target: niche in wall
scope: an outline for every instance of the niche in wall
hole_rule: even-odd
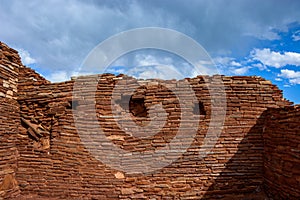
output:
[[[206,113],[205,108],[202,102],[196,102],[198,103],[194,103],[193,110],[193,114],[195,115],[206,116]]]

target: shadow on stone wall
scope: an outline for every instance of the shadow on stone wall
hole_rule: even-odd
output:
[[[226,167],[214,181],[202,199],[235,199],[254,200],[267,199],[264,193],[263,188],[263,155],[264,151],[263,144],[263,135],[264,123],[266,116],[266,111],[258,118],[257,122],[244,137],[238,146],[238,149],[234,156],[226,163]]]

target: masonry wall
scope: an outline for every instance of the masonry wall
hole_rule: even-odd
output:
[[[272,109],[268,110],[267,115],[268,117],[265,124],[264,141],[265,150],[264,151],[264,166],[265,190],[275,199],[300,199],[300,129],[299,125],[300,119],[300,106],[292,106],[278,109]]]
[[[18,70],[22,65],[19,57],[17,51],[10,48],[4,44],[0,42],[0,110],[0,199],[4,198],[13,197],[19,195],[20,191],[15,177],[17,170],[17,164],[18,154],[17,149],[15,143],[15,139],[18,131],[18,127],[20,123],[19,112],[19,105],[17,101],[17,94]]]
[[[72,108],[72,104],[78,108],[85,106],[85,102],[94,99],[93,95],[84,99],[72,99],[73,81],[55,84],[45,84],[40,82],[19,84],[19,101],[22,116],[33,124],[39,124],[48,129],[48,134],[36,139],[25,137],[28,133],[28,129],[24,126],[20,128],[21,139],[18,145],[20,156],[17,176],[22,194],[36,194],[41,196],[67,198],[123,199],[132,198],[145,199],[154,198],[159,199],[178,198],[183,199],[198,198],[209,199],[243,197],[247,195],[259,195],[260,188],[263,188],[263,125],[260,116],[269,107],[276,107],[291,104],[283,99],[280,90],[268,81],[258,77],[222,77],[225,85],[227,97],[227,113],[223,131],[212,153],[203,159],[199,157],[198,153],[209,126],[211,110],[210,109],[211,103],[207,86],[202,77],[189,79],[198,99],[203,105],[204,112],[193,117],[200,117],[201,119],[195,140],[185,154],[170,165],[152,174],[140,175],[127,174],[111,168],[104,163],[94,158],[86,149],[82,142],[74,123]],[[159,80],[155,83],[143,80],[139,81],[128,77],[108,75],[103,75],[99,81],[96,97],[96,109],[98,114],[98,120],[104,130],[106,135],[116,146],[130,152],[151,151],[155,148],[164,146],[166,142],[170,142],[178,130],[180,115],[176,108],[179,103],[171,92],[160,86]],[[141,140],[125,133],[119,127],[112,117],[111,104],[111,96],[115,83],[121,80],[125,80],[128,89],[136,83],[141,85],[132,98],[133,110],[142,100],[148,108],[153,102],[162,102],[164,108],[169,114],[167,125],[156,135],[146,140]],[[147,120],[147,115],[142,114],[143,109],[135,110],[136,116],[132,116],[140,125]],[[129,90],[125,89],[119,99],[119,110],[121,113],[122,97],[129,96]],[[86,77],[81,80],[83,85],[88,86],[95,77]],[[86,125],[86,134],[93,134],[99,127],[92,128]],[[208,84],[214,84],[214,77],[208,77]],[[85,107],[85,113],[93,112],[92,107]],[[171,85],[177,84],[176,80],[164,82]],[[95,149],[102,142],[98,140],[94,147],[89,147]],[[85,119],[84,123],[89,124],[89,120]],[[42,142],[43,138],[50,142]],[[120,121],[129,119],[121,118]],[[134,167],[134,163],[130,164]]]
[[[97,137],[100,125],[107,139],[117,147],[133,155],[147,151],[150,157],[154,150],[162,148],[172,141],[178,132],[182,117],[180,113],[182,108],[177,97],[167,86],[178,86],[182,81],[138,80],[122,75],[116,76],[109,74],[98,76],[88,76],[61,83],[52,84],[34,71],[22,65],[16,51],[1,43],[0,98],[0,199],[10,199],[17,196],[17,199],[34,199],[41,197],[47,199],[188,199],[266,199],[266,194],[275,199],[299,199],[299,130],[296,124],[299,117],[299,108],[286,107],[292,103],[282,98],[282,92],[270,82],[258,77],[199,76],[188,80],[196,94],[200,112],[196,111],[185,120],[192,124],[196,119],[200,119],[196,135],[191,145],[183,155],[169,165],[152,173],[144,174],[129,174],[108,166],[104,160],[97,159],[87,149],[89,148],[98,154],[99,147],[106,148],[107,142]],[[204,158],[199,157],[199,151],[207,150],[203,143],[209,126],[215,131],[217,124],[211,124],[212,104],[208,87],[218,87],[217,78],[221,78],[225,86],[227,107],[220,107],[216,109],[226,109],[226,117],[221,134],[211,153]],[[139,138],[134,135],[136,128],[123,130],[119,123],[126,123],[132,120],[141,127],[149,124],[150,107],[160,103],[162,109],[155,113],[158,121],[166,119],[165,123],[154,136],[150,132],[144,132],[149,138]],[[115,113],[111,108],[111,99],[116,83],[127,86],[120,90],[114,103]],[[121,162],[132,168],[136,168],[136,162],[127,162],[126,155]],[[96,137],[94,142],[84,145],[85,137]],[[182,130],[187,135],[196,128],[192,125]],[[182,89],[181,93],[184,99],[190,99],[191,94]],[[91,112],[97,117],[97,127],[90,116]],[[74,89],[87,95],[81,97],[73,93]],[[74,110],[81,111],[79,118],[74,118]],[[83,89],[73,87],[76,81]],[[139,85],[132,95],[131,90],[135,85]],[[91,87],[96,79],[98,83],[96,88]],[[196,105],[192,101],[188,108],[192,108]],[[94,90],[96,95],[88,93]],[[125,115],[125,110],[131,115]],[[164,119],[164,110],[167,115]],[[184,140],[176,145],[181,145]],[[91,102],[96,104],[89,106]]]

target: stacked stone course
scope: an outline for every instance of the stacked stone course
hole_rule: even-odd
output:
[[[0,155],[0,198],[8,199],[13,197],[24,198],[95,199],[243,199],[263,199],[269,196],[275,199],[299,199],[299,163],[299,129],[296,125],[300,112],[298,108],[290,107],[291,103],[282,98],[282,92],[270,82],[258,77],[199,76],[188,80],[197,97],[200,112],[195,112],[188,120],[200,119],[196,135],[191,145],[183,155],[169,165],[150,174],[129,174],[110,167],[93,156],[84,145],[75,125],[72,109],[84,108],[86,114],[96,111],[98,121],[106,136],[117,147],[133,154],[140,152],[152,152],[158,148],[162,148],[173,139],[177,132],[181,119],[179,102],[173,92],[165,86],[177,85],[180,81],[172,80],[139,80],[123,75],[118,76],[107,74],[83,77],[61,83],[51,83],[32,70],[22,65],[16,52],[1,43],[1,66],[5,66],[3,74],[10,74],[7,80],[14,80],[8,88],[4,82],[0,88],[3,93],[0,106],[1,110],[0,117],[1,123],[0,134],[1,138]],[[208,89],[216,77],[221,78],[225,87],[227,104],[225,120],[221,134],[211,153],[204,158],[198,157],[211,120],[211,99]],[[117,122],[132,120],[140,127],[149,124],[149,107],[159,103],[167,114],[166,123],[156,134],[146,139],[134,137],[134,129],[126,132],[119,127]],[[95,79],[99,79],[95,96],[88,96],[84,99],[78,98],[73,93],[75,80],[87,88]],[[115,85],[123,81],[126,86],[115,100],[116,111],[120,117],[115,119],[111,106],[111,97]],[[86,135],[96,133],[100,126],[91,129],[88,117],[82,127],[86,126]],[[95,149],[105,143],[98,141],[88,147]],[[125,118],[124,109],[131,111],[131,119]],[[140,86],[131,96],[130,89],[136,84]],[[94,107],[85,105],[86,101],[96,102]],[[5,69],[10,69],[17,73],[6,73]],[[5,78],[0,69],[1,80]],[[134,167],[134,163],[126,163],[130,166]],[[185,98],[191,98],[187,92]],[[186,135],[191,130],[186,129]],[[10,64],[16,68],[9,68]]]
[[[300,189],[299,185],[300,181],[300,131],[299,127],[300,117],[300,106],[290,106],[279,109],[270,109],[267,113],[268,118],[265,123],[264,142],[264,176],[266,191],[279,198],[286,199],[299,199]]]
[[[15,140],[18,132],[18,124],[20,124],[19,109],[19,105],[17,101],[17,89],[18,75],[19,69],[22,65],[17,51],[0,42],[0,110],[0,199],[3,197],[7,198],[16,196],[20,194],[19,187],[15,177],[17,172],[17,167],[18,153],[17,148],[15,144]]]

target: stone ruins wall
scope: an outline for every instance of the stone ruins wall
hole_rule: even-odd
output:
[[[10,197],[17,196],[20,192],[17,181],[16,181],[15,177],[17,169],[17,164],[18,154],[17,149],[15,145],[15,137],[18,131],[18,125],[20,124],[19,113],[19,105],[17,101],[17,92],[18,72],[21,65],[20,59],[18,53],[4,44],[0,42],[0,109],[0,197]]]
[[[23,194],[35,193],[42,196],[79,197],[86,197],[99,199],[134,198],[193,198],[220,198],[251,193],[262,188],[263,180],[263,140],[262,136],[263,120],[259,117],[269,107],[277,107],[290,104],[283,100],[280,91],[269,82],[257,77],[223,77],[228,100],[227,113],[224,129],[212,153],[204,159],[199,158],[198,153],[210,121],[210,100],[206,85],[201,77],[189,80],[199,100],[203,104],[202,113],[197,117],[201,118],[199,130],[194,142],[185,155],[169,166],[160,170],[152,175],[134,175],[126,174],[108,167],[91,156],[80,141],[74,122],[72,112],[72,104],[80,108],[88,99],[83,100],[79,99],[72,101],[73,81],[58,84],[26,83],[19,85],[19,99],[21,115],[27,120],[33,119],[32,124],[40,124],[50,130],[45,143],[40,139],[34,139],[23,136],[18,145],[20,156],[18,168],[21,173],[17,175]],[[116,77],[112,75],[105,75],[100,78],[96,98],[97,110],[100,115],[99,120],[109,138],[120,148],[133,152],[144,151],[163,146],[173,138],[178,130],[178,110],[175,110],[178,103],[170,91],[152,82],[140,81],[125,77]],[[151,106],[152,102],[161,102],[169,114],[168,125],[158,134],[147,140],[140,140],[124,133],[112,120],[110,106],[110,98],[115,82],[126,79],[127,89],[136,84],[147,84],[138,90],[132,98],[133,109],[138,107],[143,108],[143,104],[147,107]],[[139,109],[131,112],[136,113],[137,123],[147,120],[147,115],[143,115],[143,109]],[[129,89],[124,91],[117,101],[121,108],[123,99],[130,95]],[[86,77],[81,81],[87,85],[92,81],[91,77]],[[19,133],[25,136],[29,130],[22,128]],[[178,81],[170,81],[166,84],[176,84]],[[93,112],[90,108],[86,108],[85,112]],[[87,127],[89,135],[94,131]],[[213,82],[212,76],[209,82]]]
[[[196,111],[187,119],[191,122],[200,117],[199,127],[193,143],[181,157],[168,166],[159,170],[152,174],[129,174],[110,167],[104,162],[96,159],[86,148],[98,150],[100,145],[105,148],[105,142],[98,140],[88,146],[83,146],[84,136],[91,134],[98,134],[99,126],[93,126],[93,121],[84,114],[96,111],[97,120],[103,129],[107,139],[117,147],[133,154],[147,151],[151,153],[158,148],[162,148],[176,136],[181,119],[179,101],[173,93],[164,86],[177,85],[180,81],[155,81],[137,80],[130,77],[106,74],[101,76],[87,76],[75,80],[83,86],[88,88],[93,81],[99,79],[96,95],[83,98],[73,96],[74,80],[51,84],[32,70],[22,65],[15,69],[18,80],[17,89],[13,95],[2,97],[0,118],[1,127],[10,127],[0,129],[1,142],[0,153],[0,198],[6,199],[19,195],[35,195],[47,198],[72,199],[222,199],[264,198],[264,190],[275,199],[286,198],[295,199],[299,198],[299,160],[295,159],[299,153],[299,140],[295,139],[286,149],[291,155],[290,163],[294,166],[292,174],[283,170],[283,163],[276,162],[286,156],[283,148],[273,148],[279,141],[272,141],[272,124],[278,124],[267,113],[271,110],[278,110],[291,104],[282,98],[282,92],[268,81],[258,77],[233,77],[219,76],[224,82],[227,98],[226,116],[223,130],[211,154],[204,158],[199,157],[198,153],[202,145],[211,120],[211,101],[208,89],[209,84],[216,86],[216,77],[205,77],[206,81],[200,76],[188,80],[196,94],[200,112]],[[134,136],[135,129],[124,131],[116,122],[125,122],[132,119],[139,125],[143,126],[149,122],[149,108],[158,102],[167,114],[166,122],[157,134],[145,139],[141,139]],[[117,98],[115,108],[119,118],[114,119],[111,107],[111,97],[115,83],[123,83],[127,86]],[[86,121],[78,123],[82,132],[80,136],[75,125],[72,108],[76,110],[85,109],[81,116]],[[298,128],[293,125],[286,125],[292,133],[295,137],[299,135]],[[131,97],[130,89],[135,84],[140,86]],[[285,188],[286,183],[298,183],[292,188]],[[123,162],[134,168],[136,162],[128,162]],[[85,102],[96,102],[95,106],[87,106]],[[125,115],[124,109],[129,109],[131,117]],[[189,98],[190,94],[183,91],[184,98]],[[272,183],[278,176],[281,180],[276,184]],[[194,127],[183,130],[188,134]],[[288,137],[278,132],[278,137]],[[280,122],[283,130],[286,123]],[[297,177],[286,179],[286,175]],[[157,115],[158,120],[164,115]],[[129,107],[126,101],[130,99]],[[197,105],[192,103],[190,107]],[[16,55],[14,50],[11,54]],[[290,124],[290,120],[285,120]]]
[[[300,130],[299,126],[300,118],[300,106],[292,106],[278,109],[270,109],[267,113],[268,117],[265,124],[264,141],[265,150],[264,151],[264,169],[265,185],[266,191],[276,197],[284,199],[299,199],[300,195],[300,142]]]

